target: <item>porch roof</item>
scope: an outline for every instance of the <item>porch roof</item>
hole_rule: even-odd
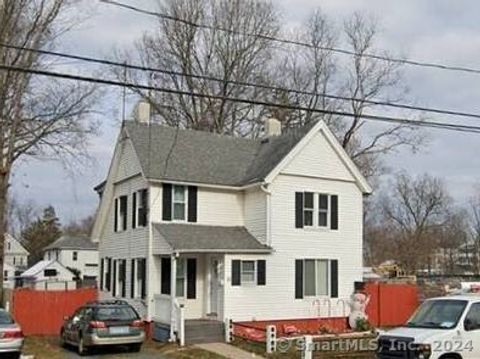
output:
[[[231,227],[170,223],[155,223],[154,227],[165,241],[169,244],[173,251],[184,252],[255,252],[268,253],[272,251],[271,248],[263,244],[252,235],[245,227],[237,226],[229,226]]]

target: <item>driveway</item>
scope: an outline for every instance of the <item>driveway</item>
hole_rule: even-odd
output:
[[[166,357],[158,352],[149,348],[142,348],[141,352],[137,353],[129,353],[124,347],[101,349],[95,350],[92,355],[84,356],[79,356],[76,352],[76,348],[72,347],[73,348],[67,347],[69,348],[62,348],[63,355],[62,357],[70,359],[85,358],[96,358],[100,359],[115,358],[125,358],[148,359],[152,359],[156,358],[161,359],[165,359]]]

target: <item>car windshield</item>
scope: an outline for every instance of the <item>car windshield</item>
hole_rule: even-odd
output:
[[[0,310],[0,325],[7,324],[13,324],[14,322],[11,316],[6,312],[2,310],[1,312]]]
[[[95,316],[96,320],[103,321],[130,321],[138,319],[137,313],[131,307],[127,306],[110,306],[108,307],[103,307],[96,310]]]
[[[467,301],[461,300],[451,300],[448,299],[444,300],[428,300],[423,303],[412,317],[407,323],[408,327],[428,328],[445,329],[450,329],[456,326],[467,304]]]

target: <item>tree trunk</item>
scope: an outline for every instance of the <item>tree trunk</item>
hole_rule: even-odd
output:
[[[0,303],[3,307],[4,295],[4,247],[6,228],[6,212],[8,196],[9,178],[9,172],[4,170],[0,172],[0,270]]]

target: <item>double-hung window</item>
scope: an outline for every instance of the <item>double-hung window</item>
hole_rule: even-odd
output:
[[[329,225],[329,208],[330,196],[326,194],[318,194],[318,227],[328,227]]]
[[[172,206],[173,220],[182,221],[186,220],[187,201],[187,197],[186,193],[187,191],[186,186],[178,185],[173,185],[173,195]]]
[[[185,259],[183,258],[178,258],[176,262],[176,296],[179,297],[183,297],[185,296],[186,274],[186,266]]]
[[[306,259],[303,261],[304,271],[304,296],[329,296],[329,261],[322,259]]]
[[[126,196],[121,196],[115,199],[114,227],[115,232],[119,231],[123,231],[127,230],[127,217],[128,201],[128,197]]]
[[[241,283],[246,284],[255,284],[256,282],[256,265],[255,261],[251,261],[247,260],[249,261],[242,261],[241,264]]]
[[[304,206],[303,210],[304,226],[313,226],[314,224],[314,194],[311,192],[305,192],[304,195]]]

